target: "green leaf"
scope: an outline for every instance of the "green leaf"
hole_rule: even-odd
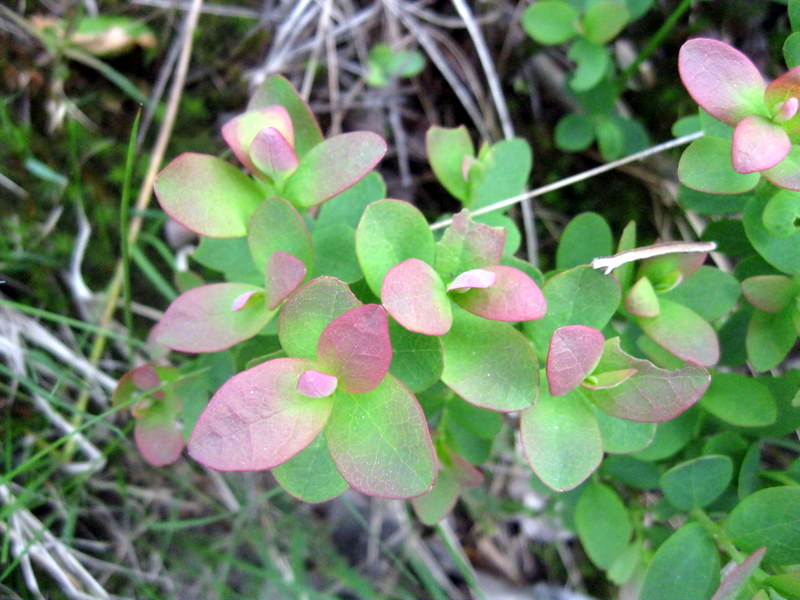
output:
[[[192,258],[204,266],[224,274],[226,280],[233,282],[248,283],[260,286],[264,284],[264,271],[256,268],[253,262],[247,243],[247,238],[243,237],[237,238],[217,238],[201,237],[198,247],[192,254]]]
[[[252,179],[236,167],[217,157],[193,153],[184,153],[176,158],[158,174],[154,184],[154,191],[164,211],[187,228],[206,237],[225,238],[241,237],[247,234],[247,222],[264,198],[263,192]]]
[[[481,439],[491,440],[499,434],[503,427],[504,420],[502,415],[484,408],[478,407],[465,401],[455,395],[447,403],[447,422],[457,422],[466,430],[475,436]]]
[[[362,216],[368,205],[376,201],[386,198],[386,185],[378,172],[372,171],[356,184],[321,205],[314,227],[314,231],[338,225],[345,225],[355,231]]]
[[[762,275],[745,279],[741,285],[743,295],[752,306],[761,311],[771,313],[777,313],[786,308],[800,292],[800,285],[788,277],[781,275]]]
[[[377,387],[364,394],[348,394],[337,391],[333,409],[325,429],[330,453],[344,479],[354,488],[368,495],[392,498],[407,498],[420,495],[430,490],[434,483],[436,462],[430,437],[423,413],[415,397],[394,376],[388,375]]]
[[[632,534],[632,528],[628,513],[622,500],[612,488],[604,484],[592,483],[584,488],[575,510],[575,521],[578,535],[582,545],[592,562],[599,568],[605,570],[609,569],[627,546]]]
[[[784,42],[782,49],[785,63],[789,69],[800,66],[800,33],[794,32],[788,36]]]
[[[439,380],[443,369],[443,357],[441,343],[437,337],[424,335],[409,331],[401,326],[395,320],[390,320],[389,326],[392,349],[392,362],[390,368],[390,372],[406,385],[412,392],[420,392],[430,387]]]
[[[718,418],[733,425],[748,427],[765,426],[774,422],[777,416],[776,402],[769,389],[757,379],[736,373],[718,373],[713,376],[711,384],[700,401],[700,405],[706,410]]]
[[[768,313],[760,311],[755,311],[749,323],[746,336],[746,346],[748,358],[754,369],[758,371],[767,371],[781,363],[791,350],[797,338],[797,333],[794,327],[794,316],[797,309],[790,305],[777,313]]]
[[[730,514],[727,522],[726,533],[733,543],[740,549],[746,552],[752,552],[763,546],[767,546],[767,552],[764,558],[765,563],[773,565],[788,565],[800,563],[800,486],[785,486],[763,489],[745,498]]]
[[[731,195],[725,194],[708,193],[692,189],[680,184],[678,194],[678,203],[683,207],[696,212],[701,215],[729,215],[741,213],[746,202],[752,194],[752,192]],[[716,239],[712,237],[707,238],[704,231],[704,239]],[[734,221],[741,226],[741,220]],[[716,224],[710,223],[709,228]],[[746,238],[742,237],[746,244]]]
[[[372,170],[386,153],[386,142],[376,134],[364,131],[359,131],[342,134],[328,139],[313,148],[302,158],[298,167],[287,181],[283,189],[283,195],[294,205],[300,208],[308,208],[324,202],[356,184]]]
[[[577,35],[580,21],[578,12],[567,3],[557,0],[537,2],[529,6],[524,13],[522,19],[522,27],[530,37],[541,44],[552,45],[563,43]]]
[[[349,487],[347,483],[341,476],[331,458],[328,450],[323,431],[315,439],[311,444],[286,462],[272,469],[272,473],[278,482],[288,493],[305,502],[317,503],[326,501],[341,494]]]
[[[613,0],[599,0],[590,4],[587,8],[583,18],[583,24],[584,34],[589,41],[599,45],[606,44],[616,37],[628,22],[630,16],[626,4]]]
[[[617,122],[611,118],[599,117],[596,122],[595,129],[598,147],[604,160],[609,161],[615,160],[621,157],[625,152],[625,133]]]
[[[372,291],[379,297],[384,278],[389,269],[410,258],[416,258],[429,264],[433,264],[434,254],[434,239],[427,222],[421,212],[410,204],[396,200],[382,200],[369,205],[360,221],[356,234],[356,252],[367,282]]]
[[[436,245],[436,257],[435,268],[444,281],[448,283],[463,272],[488,266],[497,265],[500,261],[504,251],[506,232],[502,229],[476,222],[471,219],[467,210],[464,210],[453,216],[452,225],[446,229],[440,240]]]
[[[679,358],[705,366],[715,365],[719,359],[719,343],[715,332],[711,326],[696,313],[683,305],[667,300],[662,297],[660,301],[660,311],[658,317],[648,318],[637,318],[636,321],[648,337]]]
[[[717,194],[739,194],[753,189],[761,178],[759,173],[740,174],[734,170],[731,164],[731,144],[730,140],[712,137],[704,137],[693,142],[686,148],[681,157],[678,167],[678,176],[681,183],[688,187],[699,191]]]
[[[570,88],[577,92],[584,92],[596,87],[605,76],[611,64],[611,58],[607,49],[584,38],[577,38],[568,51],[568,57],[577,63],[577,67],[569,81]]]
[[[483,319],[454,306],[452,329],[441,338],[444,351],[444,368],[441,379],[449,387],[467,401],[478,406],[500,411],[511,411],[525,409],[535,401],[539,381],[538,362],[532,347],[524,336],[509,324]]]
[[[440,521],[451,511],[457,500],[461,489],[460,484],[448,469],[440,469],[436,482],[431,490],[424,495],[413,498],[411,502],[415,513],[421,522],[429,526],[433,526]]]
[[[300,159],[312,148],[323,141],[323,136],[319,127],[305,100],[300,96],[289,81],[282,76],[274,75],[266,79],[256,91],[248,103],[247,111],[256,110],[274,105],[281,105],[287,110],[291,118],[295,135],[295,151]]]
[[[603,440],[604,451],[608,453],[626,453],[635,452],[647,447],[653,440],[658,426],[654,423],[642,423],[616,418],[595,407],[595,412]]]
[[[356,253],[355,244],[355,228],[345,223],[337,223],[329,226],[315,228],[312,238],[314,250],[314,275],[319,276],[327,276],[334,277],[348,283],[357,281],[363,277]]]
[[[592,118],[586,115],[575,113],[571,113],[560,119],[556,125],[554,134],[556,146],[561,150],[567,152],[577,152],[587,149],[594,141],[595,137],[594,122]]]
[[[278,328],[281,345],[289,356],[300,357],[315,360],[317,355],[317,345],[320,337],[327,326],[335,319],[346,312],[361,305],[344,282],[328,277],[320,277],[309,282],[296,291],[287,301],[283,307],[278,322]]]
[[[688,511],[692,509],[705,507],[719,497],[731,481],[733,473],[733,464],[729,457],[721,455],[708,455],[678,464],[670,469],[661,476],[660,484],[667,500],[674,506],[679,509]]]
[[[248,233],[247,240],[253,262],[258,270],[263,272],[271,256],[277,251],[283,251],[296,257],[310,269],[313,253],[310,234],[307,227],[298,213],[287,201],[281,198],[271,198],[264,201],[256,210],[248,222]]]
[[[767,231],[777,238],[788,238],[800,230],[796,224],[800,221],[800,192],[789,190],[778,190],[768,201],[762,214],[762,222]]]
[[[795,600],[800,597],[800,573],[796,572],[789,572],[770,576],[764,579],[763,583],[771,587],[782,596],[791,600]]]
[[[580,214],[572,219],[562,233],[559,242],[556,254],[556,269],[563,270],[577,266],[590,264],[595,257],[611,255],[613,246],[611,230],[604,218],[596,213],[589,212]]]
[[[648,490],[657,488],[659,484],[660,470],[655,464],[634,458],[629,455],[612,455],[605,458],[601,467],[601,474],[637,489]]]
[[[542,289],[548,308],[544,317],[540,320],[523,323],[523,328],[526,334],[532,341],[541,359],[545,359],[553,332],[560,327],[570,325],[583,325],[601,330],[605,327],[618,308],[620,300],[620,289],[615,279],[587,266],[582,266],[568,270],[553,277],[545,283]]]
[[[706,266],[702,266],[699,270],[672,289],[663,294],[662,298],[686,306],[710,323],[722,317],[734,308],[739,298],[739,284],[735,277],[719,269]]]
[[[791,274],[800,274],[800,230],[786,237],[776,237],[764,226],[763,215],[766,206],[762,199],[754,197],[749,200],[745,206],[743,220],[747,236],[753,246],[764,259],[780,271]]]
[[[719,584],[719,576],[720,564],[719,553],[713,540],[701,525],[696,523],[687,523],[668,538],[657,550],[647,570],[639,597],[643,600],[680,600],[709,598]]]
[[[467,202],[470,190],[463,167],[465,157],[475,157],[475,149],[466,127],[446,128],[433,126],[426,132],[426,150],[429,162],[437,179],[451,195],[462,202]]]
[[[649,446],[633,455],[637,459],[648,461],[658,461],[673,455],[686,446],[693,436],[698,418],[698,412],[690,409],[675,419],[665,422],[657,423],[656,435]]]
[[[481,153],[480,160],[485,169],[472,171],[469,178],[470,186],[469,200],[466,204],[470,209],[477,209],[518,195],[524,192],[532,169],[533,157],[530,145],[526,140],[519,138],[514,138],[500,141],[490,147],[488,151]],[[480,176],[474,176],[473,173],[480,173]]]
[[[541,389],[536,404],[520,414],[520,432],[525,455],[536,475],[548,486],[557,491],[565,491],[576,487],[594,472],[602,460],[603,453],[601,433],[593,410],[583,398],[580,389],[556,398],[549,395],[545,389]]]

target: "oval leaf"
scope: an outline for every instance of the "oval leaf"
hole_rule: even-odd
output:
[[[265,129],[274,129],[291,150],[294,144],[294,133],[292,121],[284,106],[274,105],[262,109],[246,112],[225,123],[222,128],[222,137],[242,164],[253,174],[257,174],[260,170],[253,162],[251,158],[251,146],[259,133]]]
[[[734,131],[732,143],[732,166],[737,172],[745,174],[757,172],[772,168],[785,158],[791,149],[791,142],[787,133],[782,127],[759,115],[749,115],[740,121]]]
[[[516,322],[534,320],[542,318],[546,312],[547,304],[544,295],[538,286],[528,275],[513,267],[499,265],[486,267],[467,273],[485,272],[495,275],[496,281],[489,287],[472,286],[468,291],[452,293],[451,298],[463,308],[484,318],[499,321]],[[464,286],[476,282],[464,281]]]
[[[660,485],[668,501],[678,509],[687,511],[706,506],[718,498],[723,492],[731,481],[733,473],[733,463],[729,457],[720,455],[708,455],[678,464],[670,469],[661,476]]]
[[[592,372],[599,361],[603,351],[605,340],[601,332],[595,329],[580,325],[561,327],[555,331],[551,339],[546,366],[546,371],[550,395],[555,396],[562,396],[576,387]]]
[[[741,284],[742,293],[749,303],[759,310],[770,313],[777,313],[786,308],[798,293],[798,285],[788,277],[780,275],[764,275],[747,278]]]
[[[732,149],[731,142],[725,139],[710,137],[705,137],[694,141],[686,148],[681,156],[678,167],[678,176],[681,183],[691,189],[714,194],[737,194],[751,190],[756,186],[760,178],[759,173],[742,174],[737,172],[731,164],[730,160]]]
[[[381,301],[388,312],[397,322],[410,331],[428,335],[437,336],[447,333],[452,325],[452,313],[451,304],[441,280],[432,267],[423,261],[414,258],[403,261],[386,272],[381,291]]]
[[[215,238],[241,237],[247,234],[247,222],[260,203],[264,200],[264,194],[251,178],[232,165],[216,157],[193,153],[184,153],[176,158],[156,176],[154,191],[163,210],[174,219],[192,231],[205,236]]]
[[[389,336],[387,315],[383,307],[373,304],[368,304],[352,309],[333,320],[321,334],[317,349],[317,360],[323,368],[337,374],[339,381],[339,389],[350,394],[362,394],[376,387],[388,372],[392,357],[392,350]]]
[[[426,150],[429,162],[437,179],[451,195],[463,202],[467,201],[469,194],[469,186],[462,172],[462,165],[464,157],[474,157],[475,153],[474,147],[466,127],[462,126],[455,128],[444,128],[436,126],[431,126],[426,133]]]
[[[583,546],[592,562],[601,569],[608,570],[627,546],[632,533],[632,529],[628,513],[622,500],[612,488],[604,484],[592,483],[585,487],[575,508],[575,523],[578,535]]]
[[[769,389],[763,382],[755,378],[736,373],[715,373],[709,388],[700,401],[700,405],[706,410],[721,420],[733,425],[747,427],[767,426],[775,422],[777,415],[777,408],[776,401]]]
[[[185,443],[183,435],[179,429],[174,418],[169,422],[151,418],[148,416],[138,420],[134,428],[134,438],[138,449],[147,462],[155,466],[163,466],[171,464],[178,460],[183,450]]]
[[[421,495],[431,489],[435,480],[436,459],[424,415],[415,397],[392,376],[387,376],[377,387],[364,394],[353,395],[339,392],[325,432],[331,455],[344,479],[354,488],[368,495],[392,498],[407,498]]]
[[[556,399],[541,389],[535,405],[520,414],[520,432],[525,455],[535,473],[548,486],[557,491],[569,490],[583,482],[600,464],[603,454],[601,434],[594,413],[577,390]]]
[[[506,242],[507,234],[506,229],[491,226],[473,221],[466,209],[453,216],[452,225],[446,229],[441,239],[436,245],[436,258],[435,267],[437,271],[444,280],[450,281],[460,273],[471,270],[499,264],[501,260]]]
[[[194,353],[209,352],[217,352],[228,348],[257,334],[271,319],[275,313],[267,308],[262,295],[259,301],[251,297],[249,302],[239,310],[235,310],[234,302],[243,295],[255,292],[263,294],[263,290],[255,286],[238,283],[220,283],[196,287],[182,294],[172,302],[153,331],[153,336],[155,341],[175,350]]]
[[[686,600],[690,598],[708,598],[718,586],[720,565],[719,554],[714,541],[699,523],[687,523],[671,536],[658,548],[647,570],[639,597],[643,600]]]
[[[704,367],[688,362],[683,369],[672,371],[658,368],[648,361],[634,358],[621,350],[619,338],[607,339],[603,356],[595,371],[599,374],[610,371],[622,371],[628,369],[636,369],[635,373],[614,387],[607,389],[592,389],[585,392],[588,398],[607,413],[620,418],[643,422],[656,422],[669,421],[684,412],[698,400],[709,386],[710,376]]]
[[[768,548],[763,562],[774,565],[786,565],[800,563],[800,486],[784,486],[764,489],[756,492],[747,497],[731,511],[728,519],[726,531],[730,539],[737,547],[746,552],[752,552],[763,546]]]
[[[527,408],[535,401],[538,385],[538,362],[531,346],[519,332],[508,324],[486,320],[461,310],[455,310],[452,330],[441,338],[444,351],[444,368],[441,380],[463,398],[474,405],[500,411],[512,411]]]
[[[306,397],[296,390],[300,375],[314,365],[311,361],[291,358],[280,358],[268,361],[232,377],[214,395],[201,415],[189,440],[189,453],[194,459],[211,468],[223,471],[252,471],[272,468],[284,462],[309,445],[325,426],[333,404],[331,399]]]
[[[323,430],[314,440],[311,444],[287,461],[276,467],[271,471],[280,485],[290,494],[305,502],[317,503],[329,500],[339,495],[349,488],[348,484],[341,476],[330,456]]]
[[[338,381],[337,377],[329,374],[312,369],[309,369],[301,374],[297,383],[297,390],[303,395],[310,398],[320,398],[327,397],[333,394],[336,389]]]
[[[250,157],[256,169],[278,184],[283,182],[298,166],[299,162],[290,142],[285,138],[279,130],[273,127],[265,127],[254,138],[250,148]]]
[[[745,55],[725,43],[712,39],[698,38],[685,42],[679,52],[678,67],[682,82],[691,96],[704,110],[717,119],[731,125],[735,125],[749,114],[757,114],[764,110],[763,96],[766,89],[766,85],[759,71]]]
[[[648,318],[638,318],[637,322],[644,332],[655,342],[679,358],[705,366],[715,365],[719,359],[719,341],[713,328],[704,320],[692,310],[680,304],[662,298],[660,302],[660,311],[658,317]]]
[[[299,259],[285,252],[277,251],[272,256],[267,263],[265,271],[265,296],[267,307],[271,310],[275,310],[302,282],[306,275],[306,265]]]
[[[301,160],[297,169],[287,181],[283,189],[283,195],[296,206],[306,208],[320,204],[354,185],[371,171],[384,156],[387,149],[386,143],[379,135],[369,132],[361,131],[338,135],[325,141],[311,149]]]

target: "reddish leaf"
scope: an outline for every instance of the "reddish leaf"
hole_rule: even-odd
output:
[[[247,221],[264,198],[263,192],[253,180],[236,167],[216,157],[193,153],[184,153],[176,158],[158,174],[154,184],[154,191],[164,211],[185,227],[204,236],[222,238],[243,236],[247,234]]]
[[[662,298],[660,303],[661,307],[659,315],[653,318],[638,318],[637,322],[647,336],[665,349],[681,359],[694,362],[701,365],[710,366],[716,364],[719,359],[719,342],[715,331],[704,319],[686,306]]]
[[[761,172],[762,176],[775,185],[782,188],[795,191],[800,191],[800,146],[793,145],[790,150],[788,155],[782,161],[772,168]]]
[[[549,348],[546,366],[546,371],[550,396],[562,396],[577,387],[592,372],[599,361],[603,351],[605,341],[602,333],[594,328],[578,325],[560,327],[553,334]]]
[[[281,184],[298,166],[299,160],[291,144],[282,134],[279,130],[273,127],[265,127],[254,138],[250,147],[250,155],[252,162],[258,171],[266,175],[277,184]]]
[[[328,397],[334,393],[336,389],[338,381],[336,376],[311,369],[302,373],[298,379],[297,390],[305,396],[312,398],[317,398]]]
[[[760,564],[768,548],[762,546],[745,559],[732,571],[724,578],[711,600],[734,600],[738,595],[738,593],[747,580],[756,570]]]
[[[445,280],[449,280],[466,271],[499,264],[505,247],[506,233],[505,229],[475,222],[471,219],[467,210],[463,210],[454,216],[451,226],[446,229],[441,239],[436,245],[436,258],[435,267],[437,271]]]
[[[268,309],[273,310],[295,290],[302,282],[306,274],[306,266],[301,260],[286,252],[276,251],[269,260],[266,267],[265,280],[265,298]]]
[[[222,128],[222,134],[223,138],[241,163],[253,174],[257,174],[259,170],[254,164],[251,158],[251,146],[258,133],[266,128],[275,129],[292,149],[294,145],[294,134],[292,120],[284,107],[279,105],[273,105],[262,109],[249,111],[242,114],[227,122]]]
[[[177,429],[175,420],[166,421],[146,417],[138,420],[134,428],[134,437],[138,450],[149,463],[155,466],[163,466],[174,463],[181,456],[185,443],[182,433]]]
[[[782,127],[759,115],[749,115],[738,123],[733,133],[732,152],[732,165],[737,172],[744,174],[759,172],[773,167],[782,161],[787,155],[791,148],[791,142],[788,135]]]
[[[198,420],[189,442],[189,453],[194,459],[211,468],[223,471],[245,471],[269,469],[283,463],[307,446],[324,427],[333,405],[331,398],[307,398],[297,390],[298,381],[302,373],[313,367],[312,361],[293,358],[280,358],[268,361],[232,377],[214,395]]]
[[[730,125],[735,125],[746,116],[763,111],[763,95],[766,87],[762,76],[750,60],[744,54],[724,43],[713,39],[697,38],[686,42],[680,49],[678,65],[682,82],[694,100],[713,117]]]
[[[368,495],[395,498],[406,498],[422,495],[434,485],[436,463],[432,445],[424,414],[415,396],[390,374],[375,388],[363,394],[354,395],[337,391],[335,404],[325,431],[330,453],[344,479],[354,488]]]
[[[257,302],[248,302],[246,307],[236,311],[234,302],[244,294],[255,292],[263,294],[263,290],[249,284],[233,283],[217,283],[194,288],[180,295],[168,308],[155,328],[153,334],[155,341],[175,350],[194,353],[222,351],[255,335],[268,323],[275,313],[267,308],[262,298]]]
[[[613,338],[606,341],[603,355],[594,373],[600,376],[604,373],[633,369],[637,371],[614,387],[606,389],[587,389],[584,395],[600,408],[615,417],[640,422],[661,422],[673,419],[689,408],[699,399],[709,386],[710,377],[706,369],[694,363],[687,363],[682,369],[673,371],[658,368],[648,361],[635,358],[625,353],[620,347],[619,338]]]
[[[338,135],[325,141],[311,149],[302,159],[298,168],[287,181],[282,194],[296,206],[306,208],[319,204],[353,186],[373,169],[386,153],[386,143],[379,135],[369,132],[361,131]]]
[[[547,305],[544,295],[536,283],[525,273],[512,267],[498,265],[486,267],[482,270],[494,273],[497,277],[495,284],[486,289],[473,288],[465,292],[451,294],[451,298],[462,307],[476,315],[492,320],[513,322],[534,320],[544,317]]]
[[[336,374],[339,379],[339,389],[352,394],[362,394],[376,387],[388,373],[392,355],[386,311],[383,307],[373,304],[368,304],[350,310],[332,321],[321,334],[317,348],[317,360],[322,368]]]
[[[381,299],[384,306],[391,316],[409,331],[436,336],[445,334],[452,326],[452,314],[450,301],[445,292],[444,285],[433,268],[421,260],[412,258],[404,261],[393,267],[386,273],[381,290]]]
[[[772,313],[777,313],[784,309],[797,295],[799,286],[788,277],[781,275],[764,275],[749,278],[744,280],[741,285],[742,293],[749,303],[761,311]]]

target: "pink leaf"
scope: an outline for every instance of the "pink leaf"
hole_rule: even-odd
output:
[[[451,226],[446,229],[436,248],[436,269],[444,279],[452,279],[458,274],[470,270],[499,264],[505,247],[506,233],[505,229],[475,222],[470,217],[468,211],[465,209],[454,215]]]
[[[262,109],[246,112],[227,122],[222,128],[222,134],[223,138],[241,163],[252,173],[259,173],[250,156],[250,150],[253,140],[262,129],[269,127],[276,129],[292,148],[294,147],[294,134],[292,121],[284,106],[274,105]]]
[[[684,85],[694,100],[713,117],[730,125],[735,125],[747,115],[763,112],[763,96],[766,85],[756,66],[743,54],[725,43],[712,39],[698,38],[687,41],[680,49],[678,62],[680,75]]]
[[[281,464],[305,448],[325,426],[333,404],[332,399],[307,398],[296,389],[301,374],[314,366],[312,361],[293,358],[280,358],[268,361],[232,377],[214,395],[201,415],[189,440],[189,453],[194,459],[211,468],[223,471],[248,471],[269,469]]]
[[[456,277],[447,288],[447,291],[473,289],[471,288],[486,289],[492,287],[497,282],[497,276],[494,272],[484,269],[473,269],[460,274]]]
[[[254,166],[261,172],[277,183],[281,182],[297,168],[299,160],[292,146],[286,139],[279,130],[273,127],[264,127],[254,138],[250,147],[250,157]]]
[[[601,332],[593,328],[581,325],[563,326],[555,331],[551,339],[547,358],[546,371],[551,396],[560,396],[569,392],[578,386],[592,372],[599,361],[603,351],[605,340]]]
[[[392,267],[386,274],[381,289],[381,299],[385,308],[394,319],[409,331],[436,336],[446,334],[452,324],[452,314],[450,301],[445,292],[444,285],[433,268],[421,260],[412,258]]]
[[[686,306],[662,298],[660,302],[661,308],[658,316],[653,318],[638,318],[637,322],[646,335],[662,347],[681,359],[705,366],[715,365],[719,359],[719,342],[715,331],[708,322]]]
[[[538,285],[527,275],[521,271],[512,267],[499,265],[486,267],[482,270],[494,273],[497,278],[494,285],[486,289],[474,288],[462,293],[451,294],[451,298],[462,307],[476,315],[492,320],[513,322],[533,320],[542,318],[546,311],[546,300]]]
[[[800,191],[800,146],[793,145],[789,153],[785,159],[772,168],[761,172],[762,176],[775,185],[782,188],[795,191]]]
[[[175,350],[194,353],[222,351],[255,335],[270,321],[274,313],[266,308],[263,299],[254,306],[252,300],[242,310],[233,311],[235,301],[244,295],[252,293],[263,293],[263,290],[249,284],[235,283],[217,283],[198,287],[181,294],[168,308],[155,328],[153,335],[155,341]]]
[[[777,123],[784,123],[790,120],[797,114],[800,107],[800,102],[797,97],[792,97],[781,103],[780,102],[772,120]]]
[[[180,457],[185,444],[183,436],[176,426],[175,422],[150,421],[146,418],[138,420],[134,428],[134,438],[138,449],[147,462],[155,466],[164,466],[175,462]]]
[[[615,375],[614,380],[620,380],[616,374],[633,372],[613,387],[585,390],[585,396],[607,413],[619,418],[640,422],[661,422],[673,419],[695,404],[710,385],[710,374],[702,366],[689,362],[682,369],[674,371],[659,368],[648,361],[635,358],[621,350],[619,338],[613,338],[606,341],[603,355],[593,375],[598,375],[600,379],[603,373],[611,372]]]
[[[334,393],[336,389],[338,381],[337,377],[326,373],[311,369],[301,374],[297,384],[297,390],[305,396],[312,398],[318,398],[327,397]]]
[[[332,321],[321,334],[317,348],[317,359],[321,367],[339,377],[339,388],[348,393],[361,394],[373,389],[381,382],[388,372],[392,356],[386,311],[383,307],[373,304],[368,304],[350,310]]]
[[[268,261],[265,276],[265,289],[267,308],[274,311],[281,302],[289,296],[302,282],[306,275],[306,266],[301,260],[286,252],[275,251]]]
[[[778,125],[759,115],[749,115],[740,121],[734,130],[732,146],[732,165],[737,172],[744,174],[757,172],[772,168],[785,158],[791,148],[791,142],[787,133]]]
[[[739,592],[747,580],[756,570],[760,564],[767,550],[766,545],[756,550],[745,559],[730,572],[724,578],[711,600],[733,600],[739,596]]]

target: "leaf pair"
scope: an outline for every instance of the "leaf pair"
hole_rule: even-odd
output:
[[[425,492],[434,482],[434,462],[429,434],[421,411],[413,395],[388,372],[392,355],[386,311],[375,304],[362,305],[345,291],[347,285],[327,277],[310,281],[288,302],[279,324],[283,348],[300,350],[297,357],[273,359],[234,376],[219,389],[200,418],[189,441],[189,453],[200,462],[216,470],[231,471],[272,469],[290,460],[313,442],[324,429],[329,454],[347,483],[367,494],[394,497],[411,497]],[[313,322],[315,313],[323,320],[326,309],[341,313],[320,328],[321,321]],[[308,330],[296,320],[308,316],[310,321]],[[315,349],[315,358],[307,357],[311,343]]]
[[[761,175],[777,186],[800,191],[798,168],[800,164],[800,147],[793,145],[791,137],[800,132],[800,68],[794,68],[767,85],[755,65],[744,55],[727,44],[713,39],[697,38],[684,43],[679,54],[679,70],[682,81],[692,97],[709,115],[733,128],[732,141],[716,137],[695,140],[684,153],[679,164],[679,178],[688,187],[712,193],[740,193],[754,188]],[[725,154],[730,157],[730,168],[726,166]]]

